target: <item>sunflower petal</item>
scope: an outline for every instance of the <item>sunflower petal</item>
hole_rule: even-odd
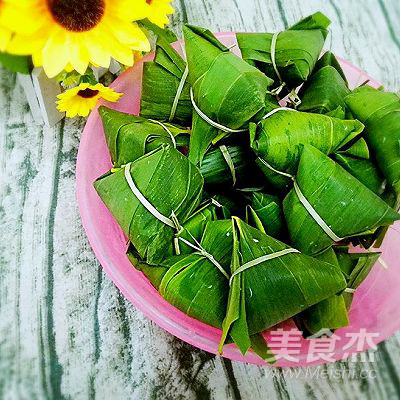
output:
[[[45,10],[41,7],[36,6],[27,8],[27,5],[24,6],[15,2],[8,2],[6,1],[1,3],[0,24],[7,27],[14,32],[25,35],[32,35],[47,23],[49,17]]]
[[[122,44],[112,36],[111,31],[110,33],[110,38],[109,43],[111,52],[111,56],[116,60],[123,64],[128,66],[132,66],[134,61],[134,59],[132,51],[128,46]],[[106,30],[105,26],[104,29]]]
[[[0,26],[0,51],[5,51],[10,40],[11,36],[11,32],[5,28],[4,28]]]
[[[51,35],[48,40],[43,50],[43,67],[48,77],[52,78],[62,71],[69,62],[69,53],[68,49],[70,40],[69,39],[62,30],[58,30]]]
[[[91,32],[86,35],[86,43],[90,58],[91,62],[101,67],[108,68],[110,64],[110,52],[109,47],[105,45],[101,35],[97,30],[92,32]],[[106,38],[103,36],[104,40]]]
[[[47,28],[43,28],[31,36],[22,35],[17,33],[12,38],[7,48],[7,51],[13,54],[23,55],[27,55],[36,53],[41,51],[45,45],[48,38],[52,33],[53,29],[48,27]]]
[[[118,93],[113,90],[109,88],[104,88],[106,89],[101,92],[101,97],[110,102],[114,102],[118,101],[121,96],[123,95],[122,93]]]
[[[111,0],[107,1],[107,8],[109,6],[110,14],[116,17],[120,20],[124,20],[130,22],[136,20],[140,20],[145,18],[149,16],[149,8],[146,0],[120,0],[118,1]]]
[[[88,35],[81,36],[81,34],[76,34],[78,35],[70,36],[70,40],[71,44],[69,54],[69,61],[72,66],[79,74],[84,75],[88,67],[90,60],[89,53],[86,46],[87,46],[86,40]]]
[[[148,44],[148,38],[136,23],[126,22],[119,20],[115,18],[109,18],[107,21],[108,26],[113,33],[116,38],[122,43],[130,45],[130,44],[137,45],[143,42]]]
[[[43,64],[43,59],[42,52],[37,52],[32,54],[32,60],[35,67],[41,67]]]
[[[174,13],[174,8],[170,4],[170,0],[153,0],[150,5],[150,12],[148,18],[150,21],[162,28],[169,22],[167,15]]]

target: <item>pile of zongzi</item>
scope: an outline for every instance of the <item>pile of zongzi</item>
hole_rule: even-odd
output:
[[[395,94],[363,86],[351,90],[338,61],[330,51],[320,57],[330,20],[321,13],[314,13],[281,33],[238,33],[235,37],[243,58],[235,55],[207,29],[189,25],[184,26],[186,56],[182,58],[165,38],[158,38],[154,61],[144,63],[140,117],[103,107],[99,109],[113,168],[94,182],[95,189],[129,239],[128,256],[135,268],[143,272],[166,300],[188,315],[222,330],[220,353],[224,344],[234,342],[243,354],[251,348],[264,359],[273,360],[261,333],[292,316],[305,337],[327,329],[333,330],[349,325],[349,312],[355,289],[361,284],[381,254],[368,249],[383,240],[389,226],[400,218],[397,211],[400,195],[400,98]],[[357,254],[349,252],[350,245],[360,245],[367,250]]]

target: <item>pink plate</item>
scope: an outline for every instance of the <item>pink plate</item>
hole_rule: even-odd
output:
[[[84,227],[94,252],[108,275],[125,296],[132,303],[153,321],[175,336],[199,348],[216,354],[221,331],[189,317],[166,302],[144,276],[131,265],[125,254],[126,242],[124,235],[112,216],[99,198],[92,185],[95,179],[110,169],[111,163],[104,136],[101,120],[96,109],[89,117],[82,135],[77,160],[77,198]],[[342,359],[345,354],[364,350],[392,335],[400,326],[399,288],[400,284],[400,225],[398,224],[390,229],[382,248],[385,267],[377,263],[364,283],[357,289],[350,313],[351,325],[335,332],[338,337],[332,358],[336,360]],[[117,78],[111,86],[117,91],[126,93],[117,104],[101,103],[120,111],[138,114],[140,103],[142,69],[143,61],[151,60],[152,54],[148,56]],[[307,359],[310,341],[302,339],[299,354],[292,356],[299,361],[280,359],[275,366],[301,366],[325,363],[322,359],[311,361]],[[370,86],[379,87],[378,83],[356,67],[341,59],[340,61],[352,88],[370,78]],[[223,357],[253,364],[266,365],[261,359],[251,352],[243,357],[234,344],[225,346]],[[349,335],[355,333],[359,336],[361,329],[365,329],[368,334],[380,334],[371,341],[356,340],[352,345]],[[218,38],[228,46],[236,44],[235,33],[218,33]],[[286,331],[296,327],[292,321],[288,321],[278,326]],[[176,42],[175,48],[182,52],[182,43]],[[271,338],[270,332],[266,332],[266,338]],[[232,51],[238,52],[237,45]]]

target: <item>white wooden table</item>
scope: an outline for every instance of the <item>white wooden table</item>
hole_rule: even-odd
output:
[[[400,333],[379,345],[375,362],[342,362],[327,366],[288,370],[270,369],[230,362],[198,350],[173,337],[152,323],[122,297],[111,281],[105,276],[89,245],[81,225],[75,194],[75,164],[83,120],[61,122],[54,128],[45,128],[34,124],[21,88],[12,73],[0,71],[0,231],[0,399],[239,399],[396,399],[400,397]],[[203,25],[214,31],[272,31],[281,30],[301,17],[320,9],[332,19],[332,50],[365,70],[389,89],[400,89],[400,1],[395,0],[178,0],[174,4],[177,10],[172,20],[172,28],[179,33],[183,21]],[[362,370],[371,374],[376,379],[365,379]]]

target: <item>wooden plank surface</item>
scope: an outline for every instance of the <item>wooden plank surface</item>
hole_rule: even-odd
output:
[[[83,120],[61,122],[54,128],[45,128],[34,123],[22,91],[13,74],[0,71],[0,223],[1,229],[0,252],[0,399],[261,399],[400,399],[400,333],[380,345],[374,362],[346,362],[304,369],[271,369],[231,362],[193,348],[168,334],[148,320],[124,299],[103,272],[91,250],[81,225],[75,197],[75,163]],[[206,26],[215,31],[273,31],[282,29],[301,17],[320,9],[332,19],[332,50],[365,70],[389,89],[398,90],[400,86],[400,3],[396,0],[176,0],[175,5],[177,11],[172,20],[172,28],[179,33],[183,21]]]

